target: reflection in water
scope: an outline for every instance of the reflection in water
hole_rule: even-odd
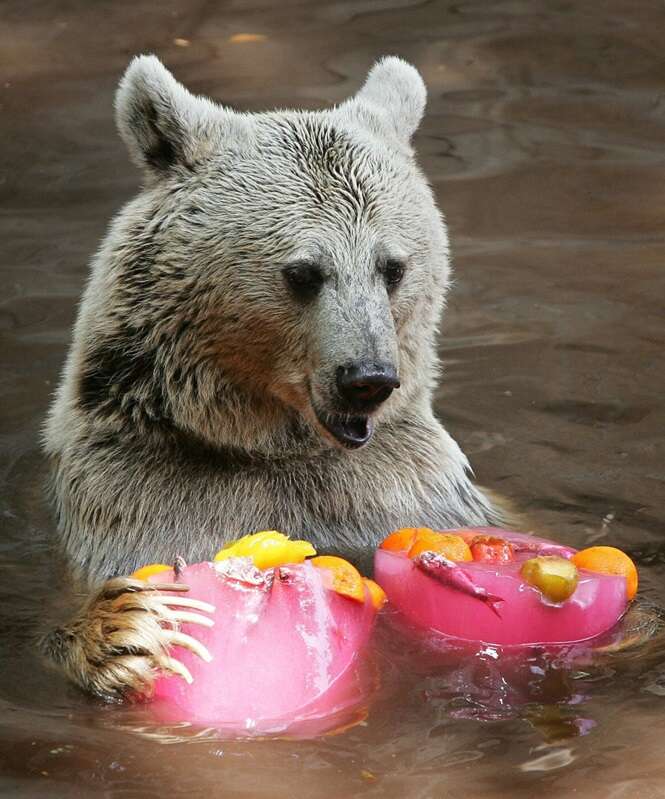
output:
[[[645,0],[569,3],[546,0],[447,3],[401,0],[210,4],[175,0],[168,5],[17,2],[3,4],[0,97],[3,114],[3,297],[0,307],[3,365],[1,439],[3,466],[0,608],[0,789],[11,796],[185,796],[218,795],[264,797],[432,796],[533,797],[545,790],[592,799],[664,795],[665,655],[662,638],[568,663],[539,657],[513,664],[486,653],[434,662],[421,645],[397,634],[388,618],[378,631],[381,684],[367,719],[343,733],[314,740],[226,741],[209,731],[158,726],[148,707],[105,705],[78,695],[34,659],[32,639],[38,620],[57,597],[60,573],[48,540],[54,523],[45,499],[38,430],[61,366],[88,262],[112,213],[135,192],[137,178],[112,127],[112,93],[131,54],[156,51],[188,86],[247,110],[284,106],[319,107],[339,101],[356,89],[372,59],[384,53],[400,53],[421,68],[430,89],[428,113],[415,144],[448,219],[457,274],[441,336],[444,376],[436,409],[471,457],[481,482],[519,501],[538,530],[579,548],[593,542],[619,545],[640,563],[643,598],[664,605],[662,407],[665,350],[662,319],[665,104],[663,100],[663,9]]]

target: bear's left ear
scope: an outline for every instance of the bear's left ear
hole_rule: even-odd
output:
[[[223,108],[204,98],[193,95],[179,83],[155,56],[140,56],[133,59],[121,81],[115,99],[116,121],[119,132],[135,163],[153,175],[164,175],[177,166],[192,167],[210,146],[214,129],[222,126],[226,113]]]
[[[426,103],[426,88],[420,73],[410,64],[398,57],[391,56],[382,58],[371,69],[364,85],[354,97],[342,104],[339,108],[376,133],[390,136],[407,145],[418,126],[423,115]]]

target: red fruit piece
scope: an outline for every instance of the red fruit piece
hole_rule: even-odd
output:
[[[514,549],[510,542],[497,537],[483,535],[479,535],[472,540],[470,546],[471,551],[474,561],[489,562],[501,562],[505,563],[514,561]]]

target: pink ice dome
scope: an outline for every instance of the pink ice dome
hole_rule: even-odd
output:
[[[538,589],[526,583],[519,573],[524,561],[537,556],[550,555],[571,558],[576,550],[545,539],[494,528],[477,528],[472,530],[440,531],[457,533],[468,539],[471,533],[494,536],[509,541],[515,547],[515,560],[507,563],[472,561],[454,564],[444,559],[448,569],[441,569],[438,576],[423,563],[410,559],[405,552],[378,549],[375,556],[375,578],[387,594],[389,603],[400,612],[405,620],[417,626],[459,639],[501,645],[565,644],[592,639],[610,630],[627,610],[626,582],[623,576],[595,573],[580,568],[577,587],[571,597],[562,603],[549,602]]]
[[[189,585],[188,596],[215,606],[214,625],[210,628],[184,623],[180,630],[201,642],[213,656],[209,663],[184,648],[174,648],[171,654],[185,665],[193,677],[192,685],[176,675],[159,676],[154,691],[154,709],[163,719],[212,726],[237,734],[259,735],[290,731],[322,732],[359,712],[371,684],[371,669],[364,652],[377,614],[367,590],[364,603],[336,593],[325,586],[325,571],[307,562],[265,570],[256,569],[247,558],[234,558],[216,563],[204,562],[186,567],[178,574],[178,582]],[[150,581],[162,583],[175,579],[172,571],[155,575]]]

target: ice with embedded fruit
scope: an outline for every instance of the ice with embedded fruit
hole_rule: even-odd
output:
[[[148,580],[166,587],[171,581],[189,586],[188,595],[213,607],[214,626],[181,625],[183,633],[194,638],[203,649],[176,648],[172,653],[185,668],[185,677],[167,673],[158,678],[154,692],[155,709],[165,718],[221,727],[238,734],[265,734],[295,731],[322,732],[356,714],[367,696],[371,675],[364,653],[378,609],[384,600],[382,589],[363,577],[347,560],[329,557],[305,559],[315,553],[309,544],[291,541],[280,534],[272,532],[246,537],[219,553],[214,561],[185,566],[176,573],[167,567],[145,572]]]
[[[488,528],[435,531],[425,528],[406,528],[387,536],[375,555],[375,578],[385,591],[392,606],[399,610],[404,618],[415,625],[459,639],[505,645],[572,643],[592,639],[611,629],[624,614],[637,588],[637,572],[628,555],[610,547],[594,547],[580,552],[548,540],[510,531]]]

